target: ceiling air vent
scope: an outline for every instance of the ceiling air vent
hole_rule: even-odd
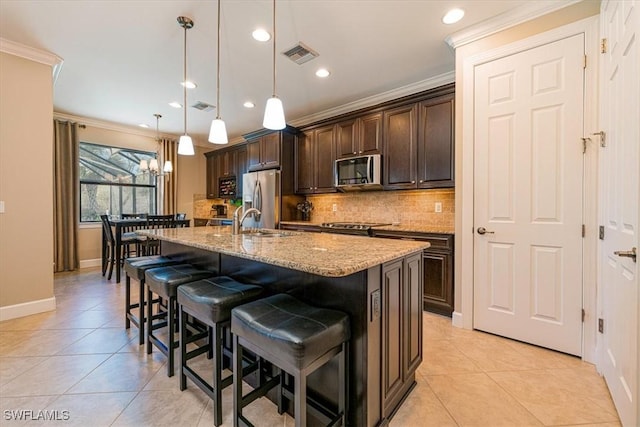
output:
[[[192,105],[192,107],[199,110],[209,112],[207,111],[211,111],[215,109],[215,106],[201,101],[197,101],[196,103]]]
[[[299,65],[303,64],[313,59],[320,55],[309,47],[305,45],[300,41],[298,44],[282,53],[294,62]]]

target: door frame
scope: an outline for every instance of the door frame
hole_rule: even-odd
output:
[[[599,14],[511,43],[467,57],[462,61],[463,81],[456,84],[462,87],[461,101],[463,114],[457,114],[456,120],[461,120],[461,137],[456,139],[456,219],[455,252],[455,310],[452,317],[453,325],[473,330],[474,254],[474,119],[475,67],[484,63],[578,34],[584,34],[587,63],[585,77],[583,137],[587,137],[598,131],[598,60]],[[582,342],[582,359],[594,364],[597,359],[597,299],[598,199],[598,139],[593,137],[588,143],[584,159],[583,220],[586,230],[583,246],[583,307],[585,311]]]

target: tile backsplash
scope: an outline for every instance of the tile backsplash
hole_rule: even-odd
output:
[[[354,221],[373,222],[398,223],[403,226],[433,226],[454,229],[454,205],[455,193],[454,189],[439,189],[433,190],[376,191],[372,192],[348,193],[338,193],[309,196],[307,198],[313,205],[310,221],[315,223],[341,221]],[[442,212],[435,212],[436,203],[441,203]]]
[[[445,229],[454,229],[454,203],[455,193],[454,189],[379,191],[352,193],[337,193],[306,196],[313,205],[310,221],[314,223],[341,221],[352,221],[398,223],[403,226],[433,226]],[[194,194],[194,218],[208,218],[212,216],[211,208],[213,204],[222,204],[226,201],[222,199],[207,199],[205,194]],[[442,212],[435,212],[436,203],[441,203]],[[233,213],[234,206],[228,205],[228,217]]]

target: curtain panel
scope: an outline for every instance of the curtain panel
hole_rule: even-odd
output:
[[[54,133],[53,137],[54,157],[53,179],[54,189],[54,272],[71,271],[79,268],[78,245],[78,181],[79,142],[78,133],[78,124],[54,119]]]
[[[173,167],[173,172],[170,173],[161,178],[160,187],[160,191],[162,203],[162,214],[173,214],[177,213],[177,187],[178,165],[177,144],[176,140],[166,138],[162,138],[160,141],[162,149],[162,158],[163,162],[170,161]]]

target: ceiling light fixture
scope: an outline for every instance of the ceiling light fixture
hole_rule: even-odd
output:
[[[450,10],[443,16],[442,21],[445,24],[452,24],[456,23],[461,20],[464,16],[465,13],[463,9],[455,8]]]
[[[149,128],[149,125],[145,124],[140,124],[137,126],[144,128]]]
[[[216,87],[217,91],[216,106],[216,118],[212,121],[208,141],[214,144],[228,144],[228,139],[225,122],[220,118],[220,49],[221,27],[221,11],[220,0],[217,1],[217,28],[218,32],[217,37],[217,80]]]
[[[263,29],[257,29],[252,32],[252,37],[256,40],[262,42],[270,41],[271,37],[270,33]]]
[[[276,15],[276,1],[273,0],[273,93],[272,97],[267,100],[263,122],[263,126],[268,129],[275,130],[280,130],[286,128],[286,123],[284,114],[282,101],[276,96],[276,21],[275,23]]]
[[[187,109],[184,107],[184,134],[180,137],[178,147],[178,154],[183,155],[195,155],[192,139],[187,133]],[[176,19],[180,26],[184,28],[184,54],[183,58],[184,60],[183,73],[183,82],[187,82],[187,30],[193,27],[194,23],[189,17],[180,16]],[[186,85],[183,85],[183,105],[187,106],[187,89]]]
[[[179,103],[174,101],[174,102],[169,103],[170,106],[174,108],[178,108],[176,109],[182,108],[182,104]]]
[[[197,86],[194,82],[188,81],[184,82],[184,81],[180,83],[181,85],[186,87],[188,89],[193,89],[197,87]]]
[[[250,101],[247,101],[243,103],[243,106],[246,108],[253,108],[255,107],[255,103],[254,103]]]
[[[143,173],[150,173],[155,176],[162,176],[166,174],[171,173],[173,169],[171,161],[166,161],[162,170],[162,174],[160,171],[158,160],[159,155],[156,151],[156,158],[149,159],[148,163],[146,159],[141,159],[139,165],[139,170]],[[159,148],[160,144],[159,127],[159,120],[162,116],[157,113],[153,115],[156,117],[156,142]]]
[[[331,74],[328,70],[324,68],[319,68],[315,73],[316,76],[321,78],[325,78],[329,76]]]

